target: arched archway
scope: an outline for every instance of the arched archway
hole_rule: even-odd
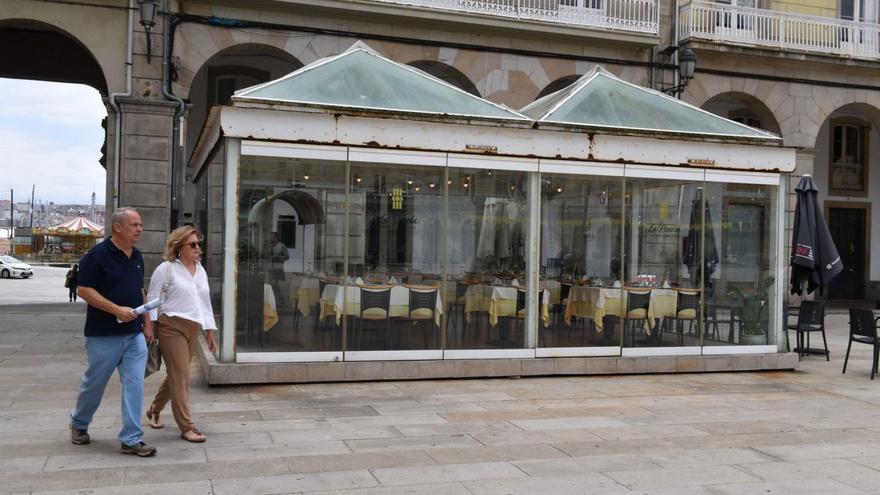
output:
[[[819,128],[815,145],[815,155],[812,173],[819,192],[818,198],[845,270],[831,281],[825,297],[834,300],[850,300],[873,299],[880,286],[880,257],[880,232],[871,226],[880,214],[880,108],[864,103],[850,103],[837,108],[831,112]]]
[[[715,114],[750,126],[781,135],[780,125],[770,109],[765,104],[755,97],[744,93],[734,92],[728,92],[713,96],[702,105],[703,109]]]
[[[464,74],[456,68],[441,62],[426,60],[418,60],[407,64],[440,79],[473,95],[481,97],[474,83]]]
[[[230,96],[237,90],[281,77],[302,67],[302,63],[292,55],[276,47],[262,44],[241,44],[224,49],[215,54],[198,70],[191,83],[188,97],[193,106],[189,118],[186,156],[189,157],[199,132],[211,107],[216,104],[223,105],[228,104]]]
[[[539,99],[547,95],[554,93],[571,85],[581,77],[580,75],[569,75],[557,79],[551,82],[540,91],[535,100]]]
[[[104,96],[109,95],[107,80],[100,64],[84,44],[68,33],[54,26],[38,21],[23,19],[11,19],[0,22],[0,47],[7,47],[0,51],[0,77],[8,78],[42,80],[54,82],[79,83],[93,87]]]

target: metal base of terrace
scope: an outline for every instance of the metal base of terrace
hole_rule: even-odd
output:
[[[236,363],[220,363],[208,350],[202,338],[198,356],[204,374],[209,385],[235,385],[252,384],[367,381],[466,378],[630,374],[792,370],[798,367],[798,355],[792,352],[780,353],[712,355],[558,357],[399,361],[351,361],[286,363],[282,362]]]

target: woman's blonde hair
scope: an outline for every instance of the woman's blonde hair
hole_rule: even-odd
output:
[[[166,246],[163,255],[163,259],[167,261],[173,261],[178,258],[179,252],[181,248],[185,243],[186,239],[194,233],[196,234],[199,242],[203,241],[203,237],[199,230],[192,226],[183,226],[176,229],[170,233],[167,239]]]

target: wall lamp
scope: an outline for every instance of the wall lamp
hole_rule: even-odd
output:
[[[147,63],[151,63],[151,30],[155,25],[155,17],[158,10],[159,4],[158,0],[138,0],[140,19],[139,24],[145,29],[147,44]]]
[[[663,92],[669,95],[680,99],[682,93],[694,76],[697,58],[694,52],[689,47],[681,48],[672,44],[659,53],[666,56],[667,60],[678,50],[678,65],[677,69],[679,77],[679,84],[670,87],[663,90]]]

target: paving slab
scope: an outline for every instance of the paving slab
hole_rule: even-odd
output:
[[[193,417],[208,436],[208,442],[197,446],[182,441],[169,410],[163,412],[164,430],[146,430],[145,440],[159,448],[156,458],[142,459],[118,454],[119,380],[112,378],[90,430],[94,443],[83,447],[70,444],[66,423],[86,361],[82,338],[83,305],[65,304],[0,306],[5,319],[0,332],[0,493],[37,493],[152,494],[157,493],[266,494],[273,493],[391,495],[563,494],[578,493],[665,495],[786,494],[880,494],[880,381],[869,381],[870,349],[854,348],[847,374],[840,374],[847,333],[845,316],[828,316],[832,362],[808,356],[795,372],[720,372],[712,373],[369,382],[208,387],[199,366],[193,364]],[[145,399],[151,399],[164,375],[160,373],[147,379]]]

